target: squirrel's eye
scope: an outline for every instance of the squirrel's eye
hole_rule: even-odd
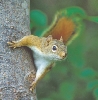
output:
[[[55,45],[53,45],[52,50],[54,52],[56,52],[57,48],[57,46]]]

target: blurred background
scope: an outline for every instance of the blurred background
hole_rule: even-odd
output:
[[[66,60],[56,63],[55,67],[40,81],[37,87],[37,91],[38,99],[43,100],[98,100],[98,23],[91,22],[86,20],[84,20],[85,26],[84,25],[85,30],[68,46],[68,55]],[[83,8],[88,15],[93,16],[98,16],[98,0],[31,0],[30,6],[31,4],[31,10],[41,10],[45,15],[46,21],[47,19],[49,20],[45,22],[46,26],[49,26],[52,21],[54,16],[57,11],[68,7],[77,6]],[[32,34],[34,31],[38,31],[36,29],[32,29]]]

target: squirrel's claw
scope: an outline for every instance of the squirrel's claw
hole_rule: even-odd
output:
[[[14,41],[10,41],[12,42],[7,42],[7,43],[9,46],[10,47],[14,49],[17,47],[16,44],[18,42]]]
[[[30,91],[33,91],[34,90],[36,86],[36,82],[34,81],[33,81],[30,87]]]
[[[11,48],[15,49],[17,47],[9,46]]]

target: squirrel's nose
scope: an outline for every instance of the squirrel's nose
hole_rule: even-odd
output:
[[[67,52],[66,54],[63,50],[63,52],[61,52],[60,56],[63,58],[65,58],[67,54]]]

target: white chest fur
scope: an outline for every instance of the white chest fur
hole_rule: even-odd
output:
[[[52,61],[46,58],[46,55],[45,55],[38,49],[34,46],[30,47],[29,47],[33,52],[34,62],[37,69],[42,68],[43,69],[49,66],[52,62]]]
[[[52,62],[51,60],[47,59],[45,58],[47,58],[40,50],[33,46],[32,47],[28,47],[33,51],[34,62],[37,69],[35,81],[36,81],[41,77],[45,70]]]

